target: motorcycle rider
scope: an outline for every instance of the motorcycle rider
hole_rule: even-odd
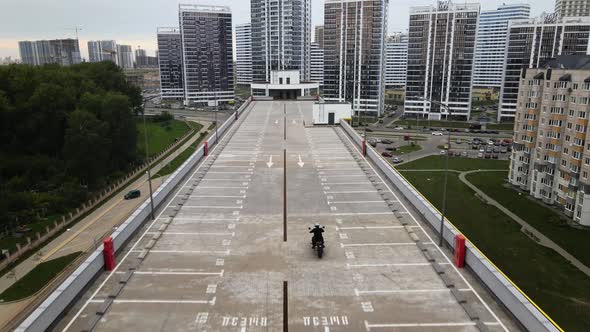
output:
[[[309,233],[311,233],[313,234],[312,241],[312,248],[315,248],[316,244],[319,243],[323,243],[324,241],[322,233],[324,232],[323,226],[322,228],[319,223],[315,223],[313,230],[312,228]]]

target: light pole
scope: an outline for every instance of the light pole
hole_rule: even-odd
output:
[[[450,130],[447,130],[447,147],[445,161],[445,169],[443,187],[443,193],[442,206],[440,227],[439,236],[439,247],[442,247],[443,243],[443,239],[444,223],[446,213],[447,197],[448,174],[449,168],[449,157],[451,145],[451,134]],[[451,110],[448,105],[421,97],[422,100],[438,105],[446,110],[449,116],[451,115]]]
[[[146,108],[142,107],[142,115],[144,127],[145,150],[146,154],[147,170],[149,189],[150,199],[151,210],[150,213],[152,220],[155,220],[154,211],[153,195],[152,190],[151,175],[151,171],[149,159],[149,151],[147,135],[147,128],[145,114],[145,109]]]

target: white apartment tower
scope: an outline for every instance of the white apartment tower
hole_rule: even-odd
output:
[[[271,78],[271,71],[288,71],[295,70],[299,71],[301,81],[309,81],[310,77],[311,14],[311,0],[251,0],[251,25],[253,82],[269,82]]]
[[[560,17],[575,17],[590,16],[590,1],[586,0],[556,0],[555,13]]]
[[[324,77],[324,51],[317,42],[311,43],[311,81],[316,82],[320,84],[320,86],[323,85]]]
[[[87,46],[88,44],[89,62],[112,61],[117,63],[117,55],[116,57],[117,50],[117,46],[116,41],[112,40],[99,40],[97,41],[88,41]]]
[[[179,27],[161,27],[157,29],[158,56],[160,79],[161,99],[184,100],[184,83],[183,76],[182,47],[180,32]]]
[[[506,51],[506,40],[508,33],[508,25],[511,20],[529,18],[531,9],[529,4],[506,4],[499,7],[495,10],[481,12],[477,36],[473,83],[473,87],[490,88],[500,88],[502,85],[502,75]]]
[[[410,12],[408,67],[406,89],[405,114],[437,120],[444,118],[456,117],[469,120],[471,107],[472,89],[472,74],[475,55],[475,46],[480,7],[479,3],[454,3],[450,1],[439,1],[436,6],[411,7]]]
[[[406,86],[408,47],[408,35],[399,33],[389,37],[386,43],[386,61],[385,84],[386,88],[402,88]]]
[[[355,113],[364,113],[379,114],[383,111],[385,79],[385,45],[387,29],[387,21],[389,0],[325,0],[324,30],[324,96],[327,101],[344,102],[350,102]]]
[[[250,23],[236,25],[236,84],[245,85],[252,83],[252,50],[251,27]]]

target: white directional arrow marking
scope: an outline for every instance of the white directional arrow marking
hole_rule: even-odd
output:
[[[301,168],[303,167],[305,163],[303,162],[302,161],[301,155],[298,156],[299,160],[298,164]]]
[[[279,124],[278,123],[278,120],[275,120],[275,125]]]
[[[270,161],[266,163],[269,169],[270,168],[275,164],[272,162],[272,155],[270,155],[269,160]]]

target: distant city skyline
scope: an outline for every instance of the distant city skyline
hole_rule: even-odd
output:
[[[4,0],[0,14],[0,59],[9,56],[19,59],[18,41],[29,40],[72,38],[77,37],[74,28],[78,24],[82,29],[79,33],[79,41],[82,57],[88,60],[87,42],[91,40],[115,39],[118,43],[132,46],[134,51],[139,46],[153,56],[157,48],[156,27],[161,26],[174,26],[178,24],[178,3],[193,3],[223,5],[230,6],[234,15],[233,25],[250,22],[250,1],[244,0],[189,1],[149,0],[129,0],[123,1],[107,0],[89,3],[71,0],[62,0],[55,2],[36,0]],[[410,6],[434,5],[437,0],[396,0],[389,3],[389,33],[405,31],[408,27]],[[502,3],[529,3],[532,8],[532,15],[537,16],[544,12],[554,12],[555,0],[531,0],[519,1],[481,0],[482,10],[494,9]],[[312,0],[312,28],[323,24],[324,0]],[[35,23],[31,24],[31,14],[35,17]],[[40,12],[44,15],[33,15]]]

